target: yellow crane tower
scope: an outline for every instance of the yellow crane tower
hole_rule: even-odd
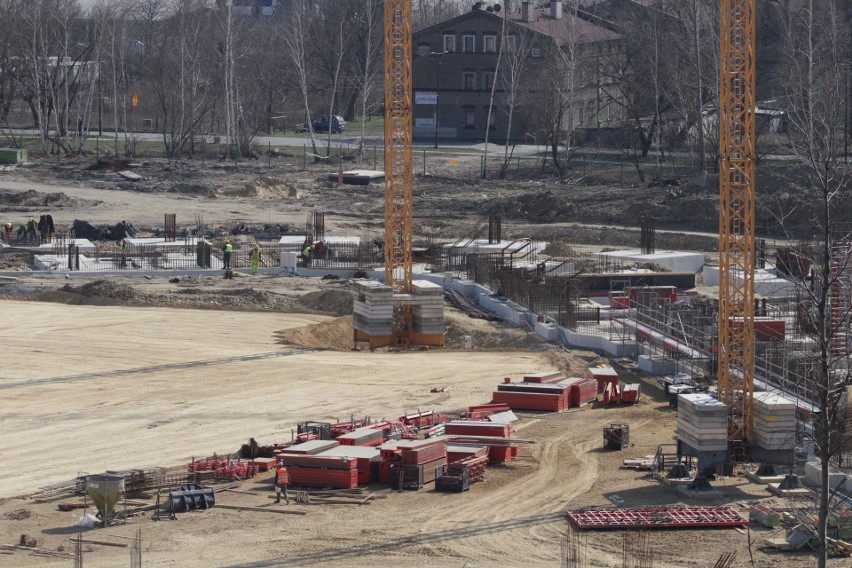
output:
[[[385,0],[384,6],[385,12],[385,116],[384,133],[385,155],[385,237],[384,241],[385,267],[385,284],[391,287],[395,294],[408,294],[412,292],[412,241],[413,237],[412,186],[413,171],[412,158],[412,0]],[[405,306],[397,306],[394,317],[394,334],[397,344],[407,344],[412,325],[411,309]]]
[[[720,37],[720,103],[719,116],[720,138],[720,249],[718,382],[719,399],[729,407],[728,439],[732,442],[748,441],[752,435],[754,420],[752,408],[754,388],[754,279],[755,257],[755,135],[756,85],[755,75],[756,15],[756,0],[721,0]]]

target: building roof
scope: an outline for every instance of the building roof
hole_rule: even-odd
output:
[[[550,6],[533,9],[535,17],[532,22],[524,22],[522,12],[514,11],[510,13],[503,11],[493,14],[499,18],[508,18],[510,22],[554,38],[559,45],[565,45],[572,41],[581,44],[616,40],[622,38],[619,34],[604,27],[597,25],[582,18],[577,17],[568,10],[563,10],[561,18],[557,19],[552,18]]]
[[[572,37],[578,44],[608,41],[620,39],[622,36],[611,30],[574,15],[567,9],[563,10],[562,17],[557,20],[552,18],[549,6],[534,9],[535,17],[533,22],[523,22],[521,11],[513,11],[507,14],[505,10],[497,11],[473,10],[415,32],[415,37],[457,25],[467,20],[475,18],[493,18],[496,25],[501,26],[502,18],[507,18],[511,25],[528,29],[532,31],[555,39],[559,45],[567,45]]]

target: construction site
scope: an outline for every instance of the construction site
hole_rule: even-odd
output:
[[[0,342],[3,346],[0,453],[9,468],[0,485],[0,566],[282,566],[337,565],[652,567],[811,566],[822,549],[833,567],[852,565],[852,329],[852,242],[836,239],[829,248],[757,229],[754,115],[754,41],[748,0],[722,1],[722,64],[719,184],[672,205],[670,189],[572,185],[568,194],[559,182],[456,179],[451,169],[480,156],[446,154],[422,175],[414,175],[411,124],[411,1],[385,0],[385,127],[382,171],[321,163],[298,170],[285,163],[254,165],[78,158],[61,163],[20,158],[0,171],[0,213],[14,222],[0,242]],[[631,211],[657,207],[672,215],[636,219]],[[718,232],[691,220],[717,214]]]

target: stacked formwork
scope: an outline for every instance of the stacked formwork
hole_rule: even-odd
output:
[[[759,392],[754,394],[754,403],[753,408],[755,419],[753,441],[758,447],[769,450],[793,450],[795,446],[796,422],[796,406],[795,402],[779,395],[767,392]]]
[[[445,326],[443,308],[443,288],[437,284],[425,280],[412,282],[414,301],[412,313],[413,330],[417,333],[425,335],[442,335],[445,331]]]
[[[715,452],[726,451],[728,446],[727,439],[728,410],[726,405],[718,400],[704,393],[678,394],[677,439],[695,450],[702,452]]]
[[[393,334],[393,317],[394,309],[392,288],[372,280],[355,280],[354,285],[356,296],[353,302],[353,326],[355,330],[360,331],[369,336],[388,336]]]

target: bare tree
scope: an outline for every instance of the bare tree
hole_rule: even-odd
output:
[[[516,112],[523,104],[528,87],[526,83],[526,73],[529,67],[530,53],[533,46],[532,34],[523,31],[512,37],[511,44],[504,28],[501,40],[501,58],[498,62],[497,75],[495,79],[495,85],[499,81],[505,94],[506,134],[506,142],[498,176],[501,180],[506,176],[512,156],[514,145],[510,145],[509,140],[513,133],[515,122]]]
[[[827,565],[827,525],[830,503],[829,469],[832,458],[842,451],[848,441],[844,412],[839,403],[845,387],[852,384],[849,362],[849,339],[852,257],[852,232],[838,218],[852,203],[852,169],[842,162],[842,128],[844,117],[845,82],[850,53],[850,9],[848,3],[807,0],[785,0],[783,10],[787,46],[786,67],[789,128],[788,141],[790,151],[797,157],[806,181],[799,190],[809,200],[800,211],[782,211],[778,213],[784,223],[795,217],[805,217],[808,222],[804,226],[812,231],[813,255],[817,267],[812,281],[799,287],[803,302],[801,312],[812,332],[815,345],[809,357],[806,390],[818,407],[812,440],[821,460],[818,534],[819,540],[818,560],[820,568]]]
[[[311,123],[311,112],[309,82],[308,55],[308,32],[307,28],[310,9],[309,3],[304,0],[297,0],[290,5],[289,12],[285,14],[279,20],[282,36],[288,55],[291,60],[301,96],[306,125],[309,133],[312,153],[316,161],[320,159],[317,148],[315,135]]]

